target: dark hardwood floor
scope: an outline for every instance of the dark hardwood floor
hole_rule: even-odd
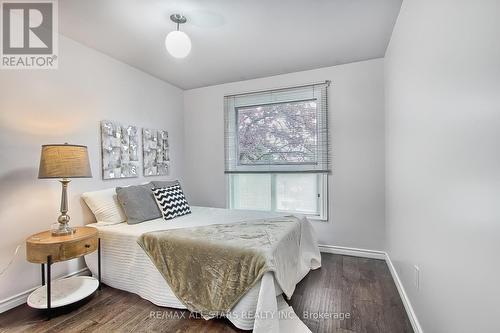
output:
[[[330,254],[322,254],[323,268],[311,272],[300,282],[290,302],[296,313],[313,332],[338,333],[369,333],[373,332],[388,333],[398,333],[413,332],[395,285],[385,262],[380,260],[368,259]],[[185,311],[158,307],[134,294],[104,286],[102,290],[97,292],[93,297],[67,308],[59,310],[54,318],[48,321],[42,311],[34,310],[23,304],[0,315],[0,332],[197,332],[247,332],[236,329],[229,321],[224,319],[207,321],[195,318],[189,318],[189,312]],[[159,310],[162,318],[156,318],[150,314]]]
[[[312,332],[353,333],[370,333],[374,332],[387,333],[400,333],[413,332],[412,328],[393,280],[385,261],[347,256],[328,254],[322,254],[322,268],[311,272],[299,283],[290,303],[294,310]],[[305,318],[305,312],[312,313],[350,313],[350,318],[342,320],[338,319],[313,319]]]

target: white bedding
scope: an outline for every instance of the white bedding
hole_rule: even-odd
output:
[[[160,273],[143,250],[137,243],[137,239],[141,234],[151,231],[190,227],[214,224],[230,223],[261,218],[283,216],[275,213],[199,207],[192,207],[192,213],[169,221],[157,219],[133,225],[123,223],[111,225],[103,222],[94,223],[89,225],[98,228],[101,239],[101,269],[102,282],[112,287],[134,293],[160,306],[185,309],[184,305],[177,299]],[[279,325],[283,329],[286,324],[280,324],[276,315],[255,319],[249,314],[260,313],[266,313],[288,308],[280,296],[282,292],[274,279],[273,273],[269,272],[239,301],[228,318],[236,327],[247,330],[254,329],[254,332],[280,332]],[[315,262],[313,269],[320,266],[320,255],[316,240],[311,229],[308,221],[302,231],[300,251],[301,259],[293,284],[297,283],[311,270],[311,263]],[[97,253],[85,257],[86,263],[93,274],[97,274]]]

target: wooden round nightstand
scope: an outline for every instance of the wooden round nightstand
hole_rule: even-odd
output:
[[[46,231],[32,235],[26,241],[26,257],[29,262],[41,264],[42,276],[42,286],[33,291],[28,298],[28,305],[35,308],[48,309],[49,319],[51,314],[51,308],[67,305],[73,303],[91,295],[100,285],[101,276],[100,243],[97,229],[90,227],[76,227],[74,235],[52,236],[50,231]],[[98,278],[77,276],[53,281],[51,281],[51,265],[54,263],[68,260],[80,257],[98,250]],[[47,276],[45,280],[45,265],[47,265]]]

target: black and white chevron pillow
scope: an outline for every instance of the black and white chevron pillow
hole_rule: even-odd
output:
[[[165,220],[169,220],[182,215],[190,214],[191,212],[190,208],[181,188],[179,184],[163,188],[153,188],[152,191],[158,206]]]

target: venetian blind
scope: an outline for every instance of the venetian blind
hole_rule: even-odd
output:
[[[224,97],[225,118],[225,173],[311,172],[320,173],[326,173],[330,171],[328,116],[328,104],[327,93],[330,81],[322,83],[272,90],[233,95]]]

